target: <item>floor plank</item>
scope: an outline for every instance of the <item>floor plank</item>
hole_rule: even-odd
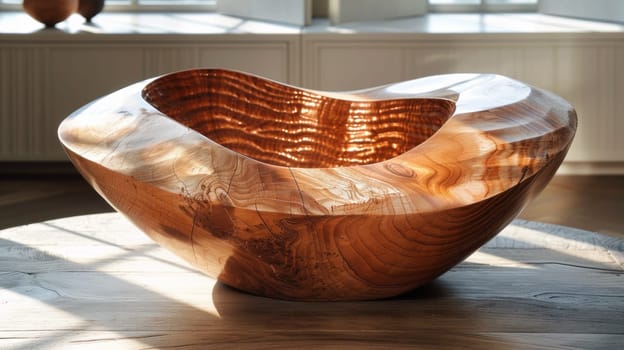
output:
[[[556,176],[539,196],[527,205],[519,217],[527,220],[550,223],[578,228],[624,238],[624,186],[624,176]]]

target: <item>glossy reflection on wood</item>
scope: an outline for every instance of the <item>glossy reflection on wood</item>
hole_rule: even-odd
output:
[[[576,130],[576,115],[569,103],[547,92],[498,75],[457,74],[429,77],[360,91],[332,93],[300,89],[242,73],[224,70],[189,70],[134,84],[80,109],[62,122],[58,134],[72,161],[94,188],[112,205],[157,242],[177,253],[202,271],[238,289],[266,296],[299,300],[345,300],[382,298],[397,295],[425,284],[458,263],[504,228],[533,196],[546,185],[565,156]]]
[[[346,100],[294,88],[256,77],[221,71],[190,71],[159,79],[147,85],[143,91],[143,97],[164,114],[234,151],[263,162],[281,166],[315,168],[348,166],[380,162],[398,156],[429,138],[451,115],[454,109],[454,102],[442,99]],[[192,86],[193,93],[189,94],[188,85]]]

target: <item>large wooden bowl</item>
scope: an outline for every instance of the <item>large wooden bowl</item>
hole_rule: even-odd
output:
[[[98,100],[75,112],[60,125],[59,136],[71,160],[92,186],[117,209],[153,239],[183,257],[199,269],[230,286],[259,295],[298,300],[345,300],[385,298],[403,293],[428,282],[453,267],[504,228],[536,193],[549,181],[564,158],[576,130],[576,113],[566,101],[552,94],[502,76],[468,74],[440,75],[355,92],[329,93],[296,88],[244,73],[215,69],[180,72],[137,83]]]

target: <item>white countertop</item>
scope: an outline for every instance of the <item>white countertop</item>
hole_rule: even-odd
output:
[[[312,25],[304,28],[296,26],[252,20],[212,13],[101,13],[93,19],[93,24],[85,24],[83,18],[78,15],[73,15],[67,20],[58,24],[56,29],[47,29],[41,24],[22,12],[0,12],[0,34],[58,33],[127,34],[285,34],[351,34],[366,33],[441,34],[519,33],[624,33],[624,25],[615,23],[593,21],[537,14],[436,14],[384,21],[349,23],[333,26],[325,19],[314,20]]]
[[[471,13],[457,14],[448,13],[444,14],[436,14],[384,21],[377,21],[354,23],[349,23],[333,26],[326,20],[316,20],[312,26],[304,28],[305,33],[408,33],[441,34],[517,33],[574,33],[597,32],[624,32],[624,25],[615,23],[593,21],[531,13],[521,13],[507,14],[503,13],[489,14]]]
[[[93,18],[93,23],[88,25],[80,15],[75,14],[65,21],[57,24],[55,29],[45,28],[43,24],[39,23],[23,12],[0,12],[0,34],[22,34],[44,32],[84,33],[103,34],[241,34],[300,34],[301,28],[297,26],[251,20],[213,13],[102,13]]]

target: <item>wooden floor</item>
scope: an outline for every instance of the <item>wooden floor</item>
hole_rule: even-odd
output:
[[[324,349],[622,349],[624,336],[624,177],[557,177],[548,187],[522,214],[522,218],[582,228],[586,230],[565,229],[560,226],[518,220],[461,264],[428,285],[398,298],[366,302],[316,303],[291,302],[258,297],[233,290],[194,270],[181,260],[158,246],[108,207],[79,177],[65,175],[46,176],[6,176],[0,182],[0,349],[287,349],[291,348]]]
[[[624,342],[624,177],[557,177],[523,213],[522,218],[576,227],[608,234],[604,235],[547,224],[517,221],[461,264],[426,286],[397,298],[367,302],[301,303],[262,298],[236,291],[196,271],[179,258],[159,247],[112,210],[77,175],[25,176],[14,175],[0,179],[0,349],[287,349],[291,348],[330,349],[622,349]]]
[[[580,230],[563,229],[559,226],[516,221],[464,262],[426,286],[397,298],[362,302],[294,302],[258,297],[233,290],[196,271],[171,253],[159,247],[116,212],[75,217],[0,230],[0,349],[322,349],[581,349],[621,349],[624,339],[624,240]]]
[[[574,227],[620,237],[624,237],[624,176],[556,176],[538,198],[527,206],[519,217],[524,219]],[[14,174],[0,177],[0,229],[50,219],[85,214],[108,212],[113,210],[78,175],[57,174],[44,177],[32,174],[25,176]]]

